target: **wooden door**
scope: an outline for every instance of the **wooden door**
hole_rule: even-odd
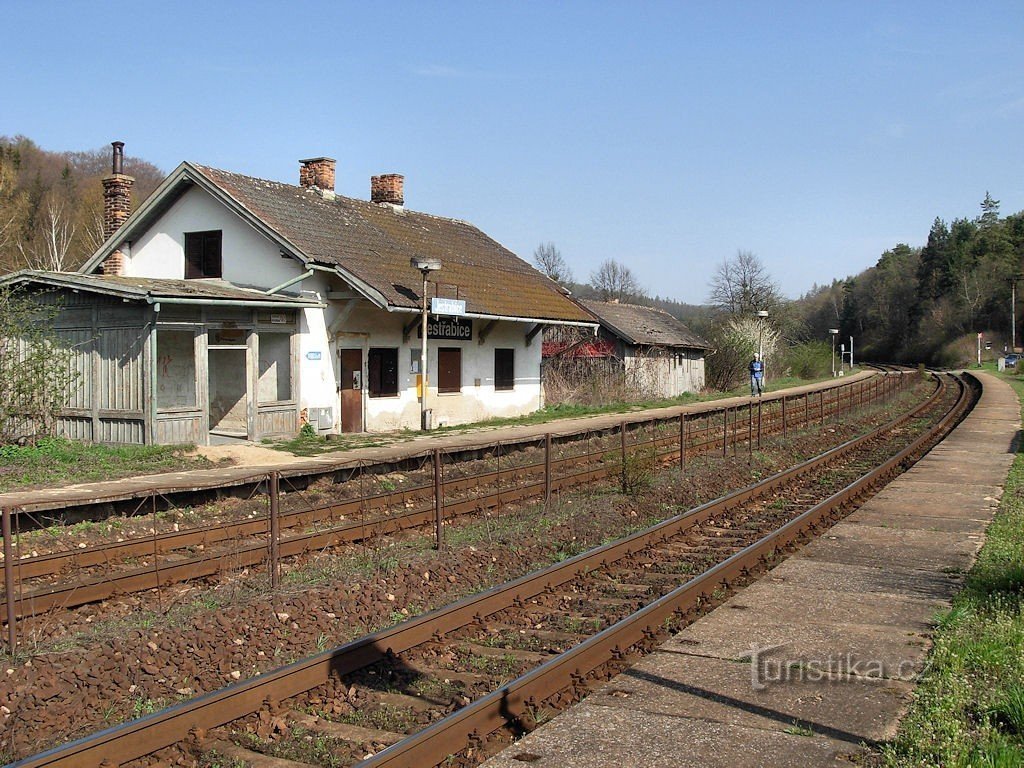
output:
[[[340,378],[341,408],[341,432],[363,432],[362,401],[362,351],[358,349],[341,349]]]

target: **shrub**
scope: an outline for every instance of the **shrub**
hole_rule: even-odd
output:
[[[0,287],[0,443],[33,442],[40,436],[55,434],[57,416],[68,400],[70,388],[78,376],[70,365],[71,351],[62,344],[54,328],[54,321],[60,309],[59,303],[46,300],[46,294],[30,293],[19,287]]]
[[[829,375],[832,369],[831,352],[831,344],[821,341],[808,341],[788,348],[783,355],[783,367],[791,372],[791,375],[804,379],[814,379]]]

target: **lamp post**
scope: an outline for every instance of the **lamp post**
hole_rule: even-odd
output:
[[[427,290],[428,274],[441,270],[441,262],[437,259],[414,257],[410,259],[411,266],[422,273],[422,310],[421,331],[420,390],[421,430],[425,432],[428,428],[427,419],[427,351],[428,329],[428,309]]]
[[[831,353],[832,375],[834,379],[836,375],[835,352],[835,341],[840,329],[829,328],[829,333],[831,337]]]
[[[1016,339],[1015,335],[1016,323],[1016,285],[1019,280],[1024,279],[1024,275],[1018,274],[1010,278],[1011,286],[1011,347],[1010,352],[1016,352]]]
[[[758,324],[758,358],[761,362],[762,378],[762,383],[766,382],[766,367],[764,363],[763,344],[763,337],[764,325],[769,314],[767,310],[761,310],[757,312]]]

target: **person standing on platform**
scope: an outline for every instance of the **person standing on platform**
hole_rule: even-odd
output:
[[[750,377],[751,396],[761,396],[763,390],[762,386],[764,371],[764,363],[759,359],[759,355],[755,354],[748,366]]]

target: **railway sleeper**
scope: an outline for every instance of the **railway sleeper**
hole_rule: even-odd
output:
[[[240,763],[251,768],[318,768],[311,764],[282,758],[274,757],[243,747],[227,739],[210,739],[203,743],[203,748],[207,753],[214,752],[228,759],[234,763]]]
[[[551,659],[557,653],[549,652],[542,652],[512,648],[490,646],[472,642],[460,642],[460,648],[467,654],[484,658],[495,658],[502,659],[510,657],[516,661],[525,662],[538,665]]]
[[[336,722],[310,714],[294,711],[290,711],[286,714],[288,721],[309,731],[357,744],[377,744],[385,746],[389,746],[405,738],[405,734],[352,724]]]

